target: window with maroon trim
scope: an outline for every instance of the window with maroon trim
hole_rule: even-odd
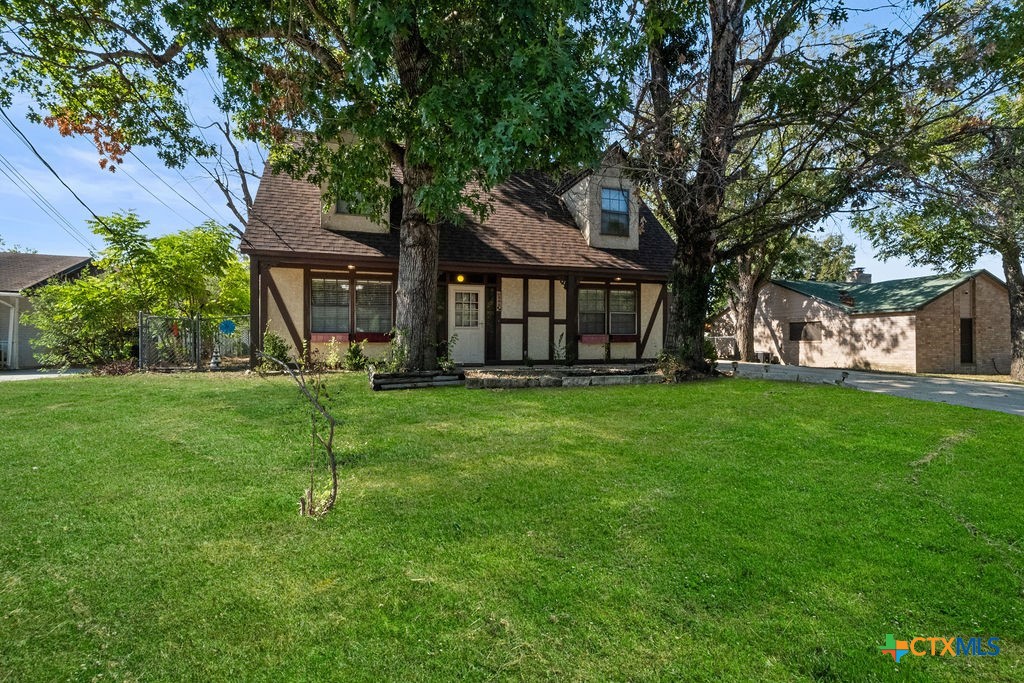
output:
[[[637,334],[637,312],[636,289],[632,287],[584,287],[578,290],[578,334],[583,335],[597,335],[628,336]]]
[[[393,285],[390,280],[325,277],[315,277],[310,279],[310,332],[315,333],[348,333],[387,334],[392,328]]]

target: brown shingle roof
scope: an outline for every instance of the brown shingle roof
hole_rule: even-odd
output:
[[[50,255],[8,252],[0,252],[0,292],[17,292],[44,282],[52,277],[76,271],[87,265],[90,261],[90,257]]]
[[[609,250],[590,247],[567,209],[555,194],[552,181],[538,174],[518,174],[491,192],[492,212],[483,224],[470,217],[460,226],[446,226],[441,230],[440,259],[442,263],[475,263],[507,267],[544,268],[555,270],[597,270],[664,276],[669,272],[674,251],[673,240],[645,206],[641,213],[642,230],[639,250]],[[320,226],[320,192],[315,185],[266,170],[263,175],[242,243],[243,252],[265,255],[319,255],[369,259],[380,258],[397,262],[399,241],[397,229],[385,234],[329,231]]]

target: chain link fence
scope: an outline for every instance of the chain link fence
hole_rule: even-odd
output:
[[[157,371],[190,371],[229,369],[242,369],[248,367],[251,341],[249,316],[235,316],[206,318],[199,316],[194,318],[162,316],[139,313],[139,369]]]

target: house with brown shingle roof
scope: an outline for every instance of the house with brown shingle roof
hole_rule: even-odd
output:
[[[568,358],[590,361],[629,361],[655,358],[664,346],[667,302],[666,287],[675,247],[673,240],[639,198],[632,183],[612,161],[560,183],[538,173],[518,173],[489,193],[490,214],[483,222],[467,214],[461,225],[445,225],[440,232],[438,315],[438,340],[458,335],[453,358],[463,364],[547,362]],[[387,225],[347,212],[343,202],[324,212],[319,186],[272,172],[269,168],[264,172],[245,230],[241,250],[250,256],[252,310],[255,329],[275,331],[298,350],[304,341],[320,349],[332,339],[342,342],[367,340],[369,354],[382,354],[394,324],[399,242],[396,211]]]
[[[0,252],[0,369],[24,369],[38,367],[30,341],[37,333],[34,327],[21,323],[20,315],[31,310],[30,300],[25,296],[25,292],[53,280],[62,280],[77,277],[91,262],[90,257],[52,255],[10,252]]]

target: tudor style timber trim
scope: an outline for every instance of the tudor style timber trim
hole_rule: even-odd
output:
[[[286,306],[283,295],[282,297],[276,283],[272,277],[267,277],[267,289],[273,298],[283,322],[287,329],[298,355],[302,352],[303,340],[293,321],[290,309]],[[264,305],[264,315],[267,309]]]
[[[647,348],[649,340],[659,313],[662,311],[666,296],[666,286],[662,285],[656,300],[646,327],[642,337],[637,343],[637,350],[636,355],[638,359],[643,358],[643,355]],[[663,317],[663,327],[664,325],[664,315]],[[664,337],[663,339],[663,347],[664,345]]]
[[[258,354],[262,349],[262,342],[263,330],[260,326],[265,325],[264,318],[260,315],[261,309],[260,270],[260,261],[258,256],[252,255],[250,259],[249,288],[250,306],[250,367],[255,368],[258,363]]]

